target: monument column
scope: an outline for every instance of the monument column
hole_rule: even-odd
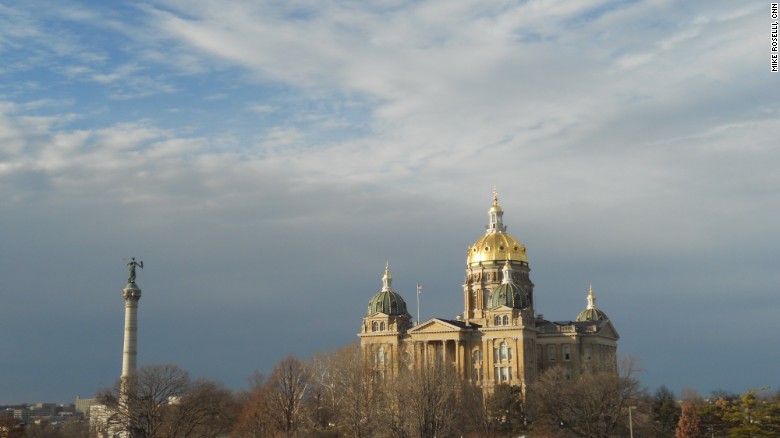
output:
[[[138,323],[137,319],[138,303],[141,297],[141,290],[135,283],[136,272],[136,267],[143,267],[143,261],[136,262],[134,256],[128,264],[129,274],[128,283],[122,293],[125,303],[124,342],[121,381],[121,395],[127,398],[128,392],[132,390],[130,386],[136,372],[137,364],[137,333]]]

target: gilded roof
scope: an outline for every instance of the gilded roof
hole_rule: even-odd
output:
[[[528,263],[525,247],[515,238],[511,234],[503,232],[504,233],[490,233],[486,234],[479,239],[468,249],[467,264],[470,265],[488,261],[505,261],[503,260],[518,261]]]

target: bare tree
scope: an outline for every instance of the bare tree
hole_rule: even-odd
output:
[[[238,436],[244,438],[262,438],[270,436],[274,433],[275,428],[270,413],[270,401],[268,384],[264,375],[257,371],[250,380],[250,390],[241,396],[241,406],[239,416],[234,428],[234,433]]]
[[[309,392],[311,381],[311,374],[309,369],[305,364],[294,357],[290,356],[277,365],[273,370],[268,382],[269,409],[279,431],[290,437],[295,435],[297,430],[303,425],[307,418],[304,411],[305,399]]]
[[[451,366],[437,362],[430,366],[405,372],[393,381],[389,382],[394,390],[388,391],[389,407],[392,411],[389,423],[394,435],[421,438],[432,438],[438,436],[446,436],[451,432],[455,422],[458,390],[460,386],[459,378]]]
[[[233,393],[220,383],[207,380],[197,380],[192,383],[184,395],[171,401],[164,411],[164,436],[172,438],[212,438],[226,434],[234,422],[237,410],[237,403]]]
[[[639,382],[635,376],[637,371],[634,362],[630,360],[623,363],[620,372],[598,372],[585,374],[571,380],[562,368],[553,368],[544,373],[539,380],[530,387],[528,405],[535,431],[543,431],[554,436],[563,437],[572,436],[581,437],[604,438],[617,434],[626,435],[628,431],[628,410],[636,407],[633,412],[634,428],[641,426],[647,416],[641,413],[647,409],[643,401],[645,397]]]
[[[343,435],[355,438],[370,437],[376,435],[382,413],[381,406],[385,400],[383,382],[375,377],[368,359],[362,353],[359,345],[355,343],[332,353],[316,356],[313,362],[313,371],[315,381],[323,400],[323,404],[317,407],[327,410],[334,425]],[[327,417],[321,414],[317,417]]]
[[[156,438],[161,436],[161,430],[165,421],[164,412],[169,403],[174,402],[187,394],[190,384],[189,374],[175,365],[167,365],[151,365],[140,368],[132,380],[125,385],[126,391],[121,391],[122,382],[118,380],[114,387],[102,390],[96,395],[101,403],[107,406],[111,414],[108,418],[108,430],[121,430],[129,432],[132,438]]]

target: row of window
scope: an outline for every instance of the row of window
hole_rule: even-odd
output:
[[[380,331],[384,331],[386,330],[386,326],[384,321],[380,322],[374,321],[372,324],[372,330],[373,332]]]
[[[483,274],[478,272],[477,273],[469,274],[465,277],[467,282],[474,281],[479,281],[483,280],[488,282],[492,280],[499,281],[503,280],[503,272],[496,272],[492,274],[489,271]],[[521,272],[513,272],[511,277],[515,281],[529,280],[528,274]]]
[[[558,359],[557,355],[558,349],[557,351],[556,345],[547,345],[547,358],[549,362],[556,362]],[[567,345],[561,345],[562,361],[567,362],[571,360],[571,346]],[[590,345],[586,345],[584,348],[584,358],[587,362],[591,360],[592,353],[592,349]],[[537,361],[540,362],[542,361],[542,350],[541,346],[538,346],[537,351]]]
[[[507,315],[503,315],[503,317],[496,315],[494,319],[494,324],[495,326],[499,326],[503,325],[505,326],[509,325],[510,321],[509,316]]]

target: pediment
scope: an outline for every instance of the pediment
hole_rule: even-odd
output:
[[[464,330],[463,328],[444,320],[434,318],[416,326],[407,332],[411,335],[426,333],[451,333],[460,332]]]
[[[615,339],[619,339],[619,335],[613,324],[607,319],[601,326],[598,332],[599,335],[606,337]]]
[[[505,305],[501,305],[490,310],[491,313],[499,313],[503,314],[507,312],[511,312],[514,308]]]

